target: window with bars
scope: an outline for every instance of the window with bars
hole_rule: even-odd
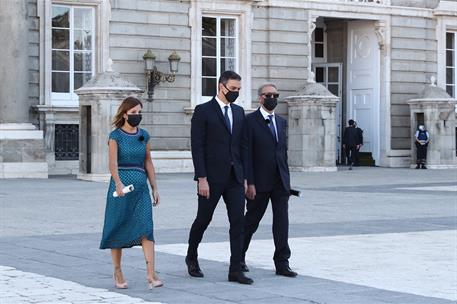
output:
[[[202,77],[201,81],[202,89],[202,102],[217,94],[217,82],[221,73],[226,70],[232,70],[238,73],[238,25],[237,18],[232,17],[212,16],[202,16]]]
[[[457,33],[455,32],[447,32],[446,35],[446,90],[449,95],[456,98],[456,80],[457,76],[456,59],[457,41],[456,37]]]
[[[72,105],[78,102],[77,96],[73,92],[89,80],[94,74],[95,55],[94,51],[95,33],[94,8],[57,5],[52,5],[52,65],[51,98],[54,104],[67,105]]]
[[[55,124],[55,160],[79,160],[79,124]]]

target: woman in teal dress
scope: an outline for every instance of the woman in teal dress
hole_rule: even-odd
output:
[[[150,137],[147,131],[138,127],[141,120],[142,103],[136,97],[128,97],[121,102],[112,124],[117,128],[109,134],[109,168],[111,175],[107,196],[103,233],[100,248],[105,249],[110,248],[114,267],[114,273],[113,277],[116,288],[128,288],[127,283],[124,278],[121,268],[122,249],[138,245],[142,246],[146,263],[148,288],[159,287],[163,285],[155,273],[154,264],[154,242],[152,212],[152,205],[159,205],[159,200],[154,167],[152,163],[148,141]],[[130,184],[134,186],[134,191],[125,194],[121,191],[124,187]],[[148,185],[148,179],[153,192],[153,202],[152,202]],[[117,192],[118,197],[113,196],[113,191]]]

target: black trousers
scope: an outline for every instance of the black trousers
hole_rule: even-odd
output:
[[[354,158],[354,164],[358,166],[360,165],[360,161],[359,157],[360,145],[358,149],[357,148],[355,149]]]
[[[422,145],[417,142],[415,142],[416,148],[416,163],[419,164],[424,164],[426,163],[427,153],[427,148],[428,144],[424,145]]]
[[[356,146],[346,146],[345,152],[348,159],[348,165],[350,165],[354,163],[356,157],[357,151]]]
[[[204,233],[211,221],[216,207],[222,195],[226,206],[230,227],[229,233],[230,237],[230,245],[231,255],[229,272],[240,271],[240,264],[242,256],[242,249],[244,237],[244,219],[245,201],[244,186],[238,182],[232,169],[230,180],[225,184],[219,184],[209,183],[210,191],[210,199],[198,195],[198,209],[196,218],[192,225],[189,236],[187,256],[191,259],[197,259],[198,255],[198,247],[203,237]]]
[[[267,208],[270,199],[272,203],[273,219],[272,231],[275,246],[275,250],[273,258],[276,268],[280,268],[289,266],[289,260],[291,253],[288,241],[289,220],[288,219],[288,202],[290,194],[283,186],[280,178],[277,176],[275,185],[273,190],[269,192],[257,192],[254,200],[247,200],[247,211],[245,217],[245,235],[243,253],[243,261],[249,246],[249,245],[253,235],[258,228],[260,222]]]

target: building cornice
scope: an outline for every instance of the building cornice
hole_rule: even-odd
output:
[[[278,7],[297,8],[311,10],[317,10],[321,11],[326,10],[331,11],[360,13],[365,14],[388,15],[394,15],[412,17],[416,17],[433,18],[434,14],[433,9],[423,8],[393,6],[373,3],[333,1],[323,0],[309,0],[305,1],[295,0],[286,1],[276,0],[267,0],[263,1],[258,1],[254,4],[259,7]]]

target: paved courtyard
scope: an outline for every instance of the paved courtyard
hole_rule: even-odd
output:
[[[248,252],[247,262],[251,270],[249,274],[256,282],[250,287],[228,282],[227,275],[229,255],[228,224],[224,203],[219,204],[212,223],[205,235],[199,253],[201,266],[205,274],[203,279],[189,278],[184,262],[188,231],[196,212],[196,190],[191,174],[159,174],[158,181],[162,202],[154,211],[155,237],[157,241],[157,270],[166,286],[152,290],[147,289],[144,260],[140,248],[125,249],[123,257],[124,273],[129,283],[129,290],[118,290],[113,287],[110,252],[98,249],[102,227],[107,184],[82,181],[69,177],[54,177],[47,180],[0,180],[0,303],[79,303],[266,303],[365,304],[389,303],[408,304],[449,304],[457,302],[457,170],[424,170],[357,167],[352,172],[343,167],[336,173],[292,173],[292,185],[303,190],[303,198],[292,197],[289,204],[290,222],[291,267],[300,274],[297,278],[278,277],[274,273],[271,227],[271,210],[266,214]]]

